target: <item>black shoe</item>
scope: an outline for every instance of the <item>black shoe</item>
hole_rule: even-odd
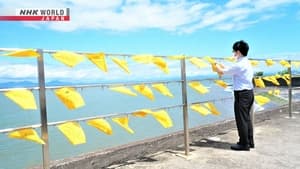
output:
[[[250,149],[248,145],[244,145],[236,144],[234,145],[232,145],[231,148],[232,150],[243,151],[249,151]]]
[[[249,146],[249,148],[255,148],[255,145],[252,143],[250,143]],[[237,143],[238,145],[242,145],[238,142]]]

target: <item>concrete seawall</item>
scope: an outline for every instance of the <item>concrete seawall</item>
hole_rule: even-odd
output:
[[[76,157],[59,160],[51,162],[51,169],[95,169],[104,168],[110,165],[123,162],[129,160],[140,158],[146,155],[165,150],[170,149],[179,149],[183,150],[183,142],[184,138],[183,131],[177,132],[161,136],[145,140],[134,142],[124,145],[89,153],[83,154]],[[234,119],[231,119],[207,125],[193,128],[190,129],[190,142],[209,136],[215,135],[236,127]],[[288,107],[289,106],[285,105],[275,109],[258,112],[255,113],[255,123],[258,123],[271,118],[269,117],[276,114],[280,114],[285,113],[288,117]],[[294,102],[293,106],[295,109],[299,109],[300,105]]]

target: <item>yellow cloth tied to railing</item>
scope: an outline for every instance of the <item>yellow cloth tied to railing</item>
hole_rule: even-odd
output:
[[[142,109],[137,111],[136,111],[132,113],[133,116],[138,117],[145,117],[149,114],[150,114],[165,128],[169,128],[173,126],[173,124],[172,120],[168,114],[167,111],[163,110],[155,111],[153,111],[149,109]]]
[[[30,90],[24,89],[13,89],[15,90],[11,90],[4,92],[4,95],[10,99],[22,108],[28,110],[36,110],[37,108],[35,99],[33,94]]]
[[[222,80],[214,80],[215,83],[219,86],[223,88],[227,88],[227,86],[228,86],[226,82]]]
[[[283,80],[285,80],[288,86],[291,82],[291,79],[289,74],[285,74],[282,76]]]
[[[284,67],[286,68],[290,68],[291,66],[289,62],[285,60],[281,60],[279,63]]]
[[[133,116],[138,117],[145,117],[152,112],[150,109],[143,109],[136,111],[132,113]]]
[[[111,127],[109,123],[104,119],[100,118],[96,119],[89,120],[88,119],[87,124],[93,127],[94,127],[100,131],[101,131],[109,135],[112,135],[113,132]]]
[[[166,86],[162,83],[155,83],[157,84],[152,84],[152,87],[162,94],[169,97],[175,97],[173,95]]]
[[[258,105],[262,106],[271,101],[270,100],[270,99],[264,96],[259,95],[255,95],[255,101],[256,101]]]
[[[35,130],[31,128],[26,128],[24,129],[19,129],[8,133],[8,137],[10,138],[26,140],[32,141],[39,144],[45,144],[45,143],[39,136]]]
[[[108,70],[105,57],[105,53],[101,52],[99,53],[94,53],[86,54],[86,55],[91,62],[95,64],[98,68],[105,72],[109,71]]]
[[[194,104],[190,106],[191,109],[197,112],[201,115],[206,116],[209,114],[211,114],[211,112],[206,108],[200,104]]]
[[[204,68],[208,67],[208,64],[201,59],[196,57],[193,57],[189,59],[190,62],[199,68]]]
[[[189,82],[188,85],[192,88],[198,92],[202,94],[208,93],[209,91],[206,87],[199,82],[195,81],[196,82]]]
[[[266,59],[265,62],[267,66],[271,66],[275,64],[275,62],[271,59]]]
[[[68,51],[57,51],[56,53],[52,54],[53,58],[57,60],[70,67],[74,67],[75,66],[83,61],[84,61],[85,57],[84,55],[83,57],[83,55]]]
[[[38,57],[41,55],[36,51],[38,50],[32,49],[20,49],[22,50],[18,50],[11,52],[3,54],[5,56],[21,57]]]
[[[153,62],[152,61],[154,57],[153,55],[149,54],[140,54],[138,55],[134,55],[131,57],[133,61],[134,60],[136,62],[145,64],[149,64]]]
[[[79,108],[85,105],[85,103],[83,99],[79,93],[73,88],[69,87],[62,87],[64,88],[56,89],[55,92],[56,96],[60,99],[67,108],[71,110]]]
[[[205,56],[202,58],[211,64],[215,64],[216,62],[217,61],[209,56]]]
[[[119,125],[123,128],[128,132],[131,134],[134,134],[134,131],[130,128],[129,123],[129,118],[128,116],[124,116],[122,117],[118,117],[112,118],[112,122],[113,121]]]
[[[207,109],[210,110],[213,115],[220,115],[221,114],[217,109],[212,102],[206,102],[208,103],[204,103],[204,107],[205,105]]]
[[[277,80],[275,76],[267,76],[262,78],[265,80],[271,82],[276,85],[279,86],[280,84]]]
[[[136,91],[140,93],[146,97],[151,100],[154,100],[155,98],[151,89],[147,86],[143,84],[139,85],[134,85],[133,87]]]
[[[64,135],[69,141],[71,144],[76,145],[86,143],[86,138],[83,130],[78,122],[65,122],[67,123],[59,124],[57,127]]]
[[[109,88],[110,90],[118,92],[132,96],[136,96],[138,95],[131,90],[131,89],[124,86],[117,86],[115,87],[111,87]]]
[[[261,88],[265,88],[265,86],[264,82],[261,77],[256,77],[258,78],[254,78],[254,80],[255,86]]]
[[[112,57],[112,61],[115,63],[126,72],[129,73],[130,73],[130,71],[128,67],[128,65],[126,61],[126,60],[119,59],[115,57]]]
[[[228,56],[230,57],[226,57],[225,60],[231,62],[235,62],[236,60],[236,58],[232,56]]]
[[[152,111],[150,114],[165,128],[169,128],[173,126],[173,123],[168,113],[164,110],[160,110],[158,111]]]
[[[168,56],[168,59],[175,60],[180,60],[185,59],[185,55],[174,55],[172,56]]]
[[[163,72],[168,74],[169,73],[169,69],[167,63],[163,58],[159,57],[153,57],[152,59],[152,63],[159,67]]]
[[[257,67],[259,63],[259,61],[255,60],[250,60],[250,64],[254,67]]]

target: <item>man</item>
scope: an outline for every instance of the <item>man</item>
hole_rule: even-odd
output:
[[[234,99],[234,106],[235,118],[239,136],[239,140],[236,144],[231,146],[231,150],[249,151],[249,148],[254,148],[253,132],[253,128],[250,116],[250,110],[254,100],[253,85],[252,81],[253,77],[253,70],[249,60],[246,56],[247,56],[249,48],[248,44],[242,40],[234,43],[233,48],[234,57],[236,58],[236,62],[231,66],[227,67],[216,63],[213,65],[213,69],[219,74],[228,74],[232,75],[233,79]]]

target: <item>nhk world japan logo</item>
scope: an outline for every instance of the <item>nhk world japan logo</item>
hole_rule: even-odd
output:
[[[70,9],[68,8],[17,8],[16,11],[15,15],[2,15],[0,16],[0,20],[5,21],[69,21],[70,19]]]

